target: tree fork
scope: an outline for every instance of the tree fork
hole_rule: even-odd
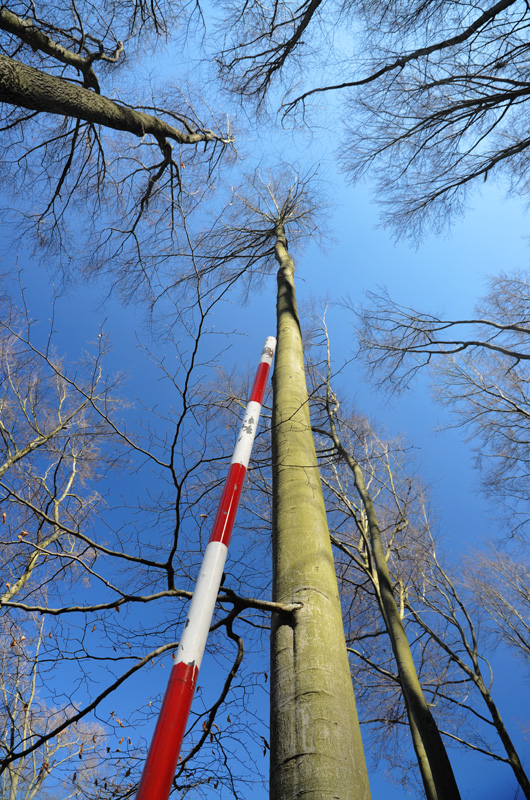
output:
[[[371,797],[348,660],[336,577],[313,438],[310,425],[301,333],[295,298],[294,263],[289,254],[283,224],[276,226],[275,256],[279,264],[277,309],[278,341],[273,383],[273,597],[276,602],[303,603],[291,618],[273,614],[271,648],[271,800],[366,800]]]

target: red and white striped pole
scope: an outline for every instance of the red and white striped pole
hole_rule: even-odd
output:
[[[200,571],[184,628],[138,790],[135,800],[167,800],[173,781],[212,617],[222,578],[228,547],[259,419],[266,384],[273,357],[276,341],[274,337],[268,337],[263,350],[250,397],[239,433],[228,474]]]

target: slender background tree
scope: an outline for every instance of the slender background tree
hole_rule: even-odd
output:
[[[325,321],[317,321],[314,336],[322,341],[313,349],[313,359],[324,353],[322,360],[311,363],[311,398],[316,422],[333,543],[342,556],[341,587],[350,628],[354,681],[361,686],[362,707],[368,711],[369,724],[383,734],[405,722],[401,708],[404,703],[427,796],[459,791],[448,783],[447,755],[439,756],[438,747],[456,742],[510,766],[525,797],[530,795],[530,783],[496,701],[492,668],[483,647],[495,648],[480,632],[485,623],[484,598],[490,598],[489,610],[503,635],[513,644],[516,629],[525,640],[524,563],[516,570],[509,558],[500,559],[497,596],[486,557],[469,559],[468,572],[473,590],[450,576],[441,562],[430,528],[425,491],[411,471],[410,457],[402,440],[384,441],[365,418],[345,410],[332,387],[332,365]],[[522,616],[510,629],[505,627],[511,598]],[[395,751],[391,753],[395,766],[400,762]],[[382,700],[374,702],[375,685]],[[387,636],[391,641],[392,655],[388,655]]]

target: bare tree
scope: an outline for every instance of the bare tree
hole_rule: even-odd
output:
[[[528,145],[524,105],[530,95],[526,75],[528,8],[515,0],[501,0],[471,8],[458,2],[371,2],[359,4],[312,0],[300,4],[286,1],[266,6],[252,1],[241,10],[235,3],[228,6],[225,43],[219,57],[221,73],[236,94],[261,104],[275,83],[281,82],[284,112],[306,113],[311,101],[320,101],[325,93],[340,92],[341,106],[347,108],[345,130],[339,158],[353,180],[368,172],[375,179],[375,194],[383,205],[384,218],[400,232],[420,234],[426,223],[439,230],[450,216],[462,212],[468,187],[491,176],[507,174],[512,190],[525,194],[528,188]],[[316,54],[325,52],[327,68],[323,67]],[[310,68],[316,61],[319,71]]]
[[[474,580],[475,596],[454,581],[442,565],[431,534],[426,509],[425,493],[411,470],[406,447],[401,441],[381,438],[367,420],[342,405],[332,387],[334,379],[325,324],[318,321],[314,333],[319,346],[313,349],[311,401],[314,409],[314,428],[319,436],[319,449],[333,542],[341,557],[341,589],[349,633],[349,649],[355,666],[353,674],[363,720],[397,771],[403,774],[408,765],[399,729],[408,723],[425,785],[427,777],[421,757],[437,767],[441,762],[435,751],[430,757],[429,727],[423,729],[422,718],[414,719],[416,704],[421,704],[447,743],[456,743],[510,766],[526,797],[530,794],[530,783],[492,692],[492,670],[479,642],[479,629],[484,623],[484,605],[494,604],[494,580],[487,600],[483,599],[482,581],[487,581],[488,563]],[[525,637],[525,628],[512,613],[512,636],[518,628]],[[524,568],[518,570],[520,591],[524,593]],[[510,616],[508,603],[504,607],[505,625]]]
[[[230,273],[250,280],[270,272],[274,257],[278,263],[277,344],[273,382],[272,436],[273,601],[282,605],[300,602],[301,606],[296,612],[272,615],[271,699],[271,796],[283,800],[302,793],[317,797],[365,797],[370,794],[346,651],[336,578],[309,417],[301,332],[296,304],[293,260],[286,240],[302,243],[314,226],[315,204],[306,181],[296,177],[290,184],[291,171],[282,165],[267,177],[255,174],[244,189],[235,191],[230,211],[216,232],[205,239],[206,255],[200,254],[203,273],[208,276],[221,257]]]
[[[80,533],[101,500],[93,485],[119,462],[124,451],[115,433],[103,415],[94,410],[99,406],[107,416],[118,403],[113,394],[114,384],[104,379],[102,362],[105,354],[105,335],[98,334],[94,357],[76,366],[84,377],[70,378],[53,348],[53,318],[47,338],[39,349],[33,341],[34,321],[25,313],[20,311],[8,300],[4,300],[0,328],[1,394],[0,451],[0,500],[2,504],[2,570],[5,582],[0,593],[3,604],[21,595],[31,597],[43,583],[42,572],[58,576],[83,566],[88,570],[96,554]]]
[[[55,796],[65,800],[72,797],[87,796],[94,785],[104,784],[106,775],[102,744],[106,739],[101,725],[81,723],[68,729],[52,741],[46,741],[44,745],[26,757],[11,763],[2,774],[0,791],[3,800],[30,800]],[[42,621],[34,621],[32,634],[30,625],[25,625],[26,636],[15,622],[3,616],[2,623],[0,673],[1,677],[0,700],[0,723],[2,731],[2,760],[18,747],[41,737],[58,711],[43,704],[40,697],[40,653],[46,633]]]
[[[272,628],[271,729],[271,797],[280,800],[304,793],[309,796],[368,797],[369,793],[363,750],[344,642],[344,634],[335,573],[310,421],[303,363],[302,341],[294,285],[294,263],[287,249],[286,229],[289,218],[279,204],[274,229],[276,258],[279,264],[277,309],[278,339],[274,377],[273,438],[273,562],[274,598],[282,602],[300,601],[303,607],[296,613],[294,623],[276,615]]]
[[[409,590],[406,603],[414,621],[441,653],[450,659],[450,663],[464,676],[468,686],[474,690],[464,702],[481,721],[485,720],[491,732],[495,732],[502,745],[501,751],[495,746],[484,747],[477,744],[471,746],[489,753],[492,757],[509,764],[525,796],[530,797],[530,781],[525,771],[514,743],[494,698],[492,687],[493,671],[479,644],[479,632],[474,620],[480,606],[467,598],[441,564],[432,539],[426,539],[426,547],[417,552],[417,557],[409,567]],[[457,741],[462,741],[457,732],[447,731],[448,735]],[[477,699],[483,708],[479,711],[477,707]]]
[[[516,653],[526,660],[530,655],[530,617],[529,570],[524,547],[512,554],[497,548],[492,548],[489,553],[477,553],[469,573],[469,580],[478,600],[487,610],[493,621],[495,633]]]
[[[0,10],[0,129],[2,133],[2,184],[20,199],[13,217],[22,230],[60,259],[68,276],[106,268],[118,276],[128,269],[126,296],[141,284],[148,292],[150,279],[156,281],[156,265],[165,264],[169,254],[180,251],[181,219],[209,192],[218,161],[234,139],[227,119],[219,128],[206,102],[186,86],[182,75],[180,88],[152,87],[142,77],[144,63],[180,20],[186,27],[186,11],[163,2],[147,4],[142,0],[127,7],[117,2],[104,7],[93,2],[69,3],[60,11],[44,4],[16,3]],[[84,237],[79,242],[80,219]]]
[[[167,409],[161,401],[155,411],[142,410],[143,427],[135,423],[133,410],[117,399],[115,381],[102,380],[105,334],[96,336],[95,355],[74,366],[63,363],[28,312],[5,311],[2,318],[3,462],[0,531],[3,540],[1,604],[5,619],[14,621],[27,639],[35,614],[47,622],[38,660],[41,704],[54,709],[30,737],[16,737],[0,761],[0,774],[7,775],[64,741],[94,716],[102,724],[106,740],[98,739],[97,758],[106,762],[114,777],[94,777],[85,794],[99,798],[129,797],[134,791],[143,752],[142,727],[155,713],[158,698],[147,684],[140,702],[125,702],[114,694],[140,671],[156,676],[178,643],[174,638],[186,610],[206,528],[227,457],[226,432],[216,413],[214,388],[207,381],[211,358],[202,356],[208,316],[220,293],[203,292],[199,279],[192,302],[178,305],[182,330],[174,323],[172,337],[187,333],[180,342],[172,338],[171,369],[165,359],[147,351],[170,388]],[[267,730],[248,710],[248,693],[258,692],[266,667],[258,662],[262,647],[258,636],[271,611],[282,607],[267,600],[262,575],[249,565],[261,543],[248,540],[234,551],[213,628],[211,648],[221,662],[219,685],[198,698],[174,783],[181,791],[220,783],[237,798],[240,782],[262,780],[259,763]],[[243,765],[239,743],[243,737],[249,756]],[[245,648],[258,653],[243,662]],[[106,483],[108,498],[100,496]],[[230,696],[230,712],[224,706]]]
[[[375,449],[367,443],[375,439],[365,421],[358,418],[342,422],[339,401],[331,385],[332,371],[329,339],[326,324],[323,320],[319,326],[326,350],[323,373],[314,365],[312,371],[312,381],[315,388],[311,398],[323,423],[313,429],[321,436],[329,437],[331,450],[328,470],[331,474],[325,482],[331,497],[332,507],[342,504],[342,512],[354,518],[362,538],[358,545],[360,552],[354,559],[362,564],[390,640],[397,669],[398,680],[406,706],[409,725],[425,792],[427,798],[459,798],[459,790],[438,728],[421,686],[411,648],[396,599],[388,562],[390,551],[397,546],[401,531],[409,525],[411,485],[402,494],[398,487],[389,447],[379,443],[381,464],[375,475],[369,470],[376,460],[372,451],[367,465],[366,460],[367,451]],[[395,505],[393,529],[389,546],[383,543],[378,511],[364,477],[367,472],[371,484],[375,477],[375,495],[381,503],[381,495],[389,489]],[[343,553],[352,554],[350,547],[339,537],[333,535],[332,540]],[[349,482],[341,472],[340,466],[350,471],[353,484],[352,489],[356,498],[351,497],[347,488]],[[356,454],[356,450],[362,453],[362,464]],[[389,481],[389,486],[385,486],[385,476]],[[354,440],[358,447],[352,447]]]
[[[407,387],[419,369],[430,366],[435,377],[437,398],[455,413],[457,421],[467,432],[477,454],[477,461],[482,470],[485,489],[493,498],[502,498],[509,510],[512,530],[525,525],[528,517],[528,460],[527,453],[529,412],[527,387],[529,350],[528,283],[524,272],[511,275],[502,274],[490,280],[490,292],[478,303],[475,313],[466,319],[454,319],[422,312],[396,303],[385,293],[371,294],[367,306],[358,312],[360,320],[360,355],[381,387],[400,389]]]

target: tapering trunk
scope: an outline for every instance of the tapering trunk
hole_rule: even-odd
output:
[[[273,381],[273,527],[274,599],[279,602],[300,602],[303,606],[290,617],[275,615],[272,632],[271,705],[271,800],[364,800],[370,796],[367,774],[346,648],[337,583],[309,415],[301,334],[295,299],[294,264],[288,253],[283,226],[277,228],[276,257],[280,265],[278,275],[278,340]]]

